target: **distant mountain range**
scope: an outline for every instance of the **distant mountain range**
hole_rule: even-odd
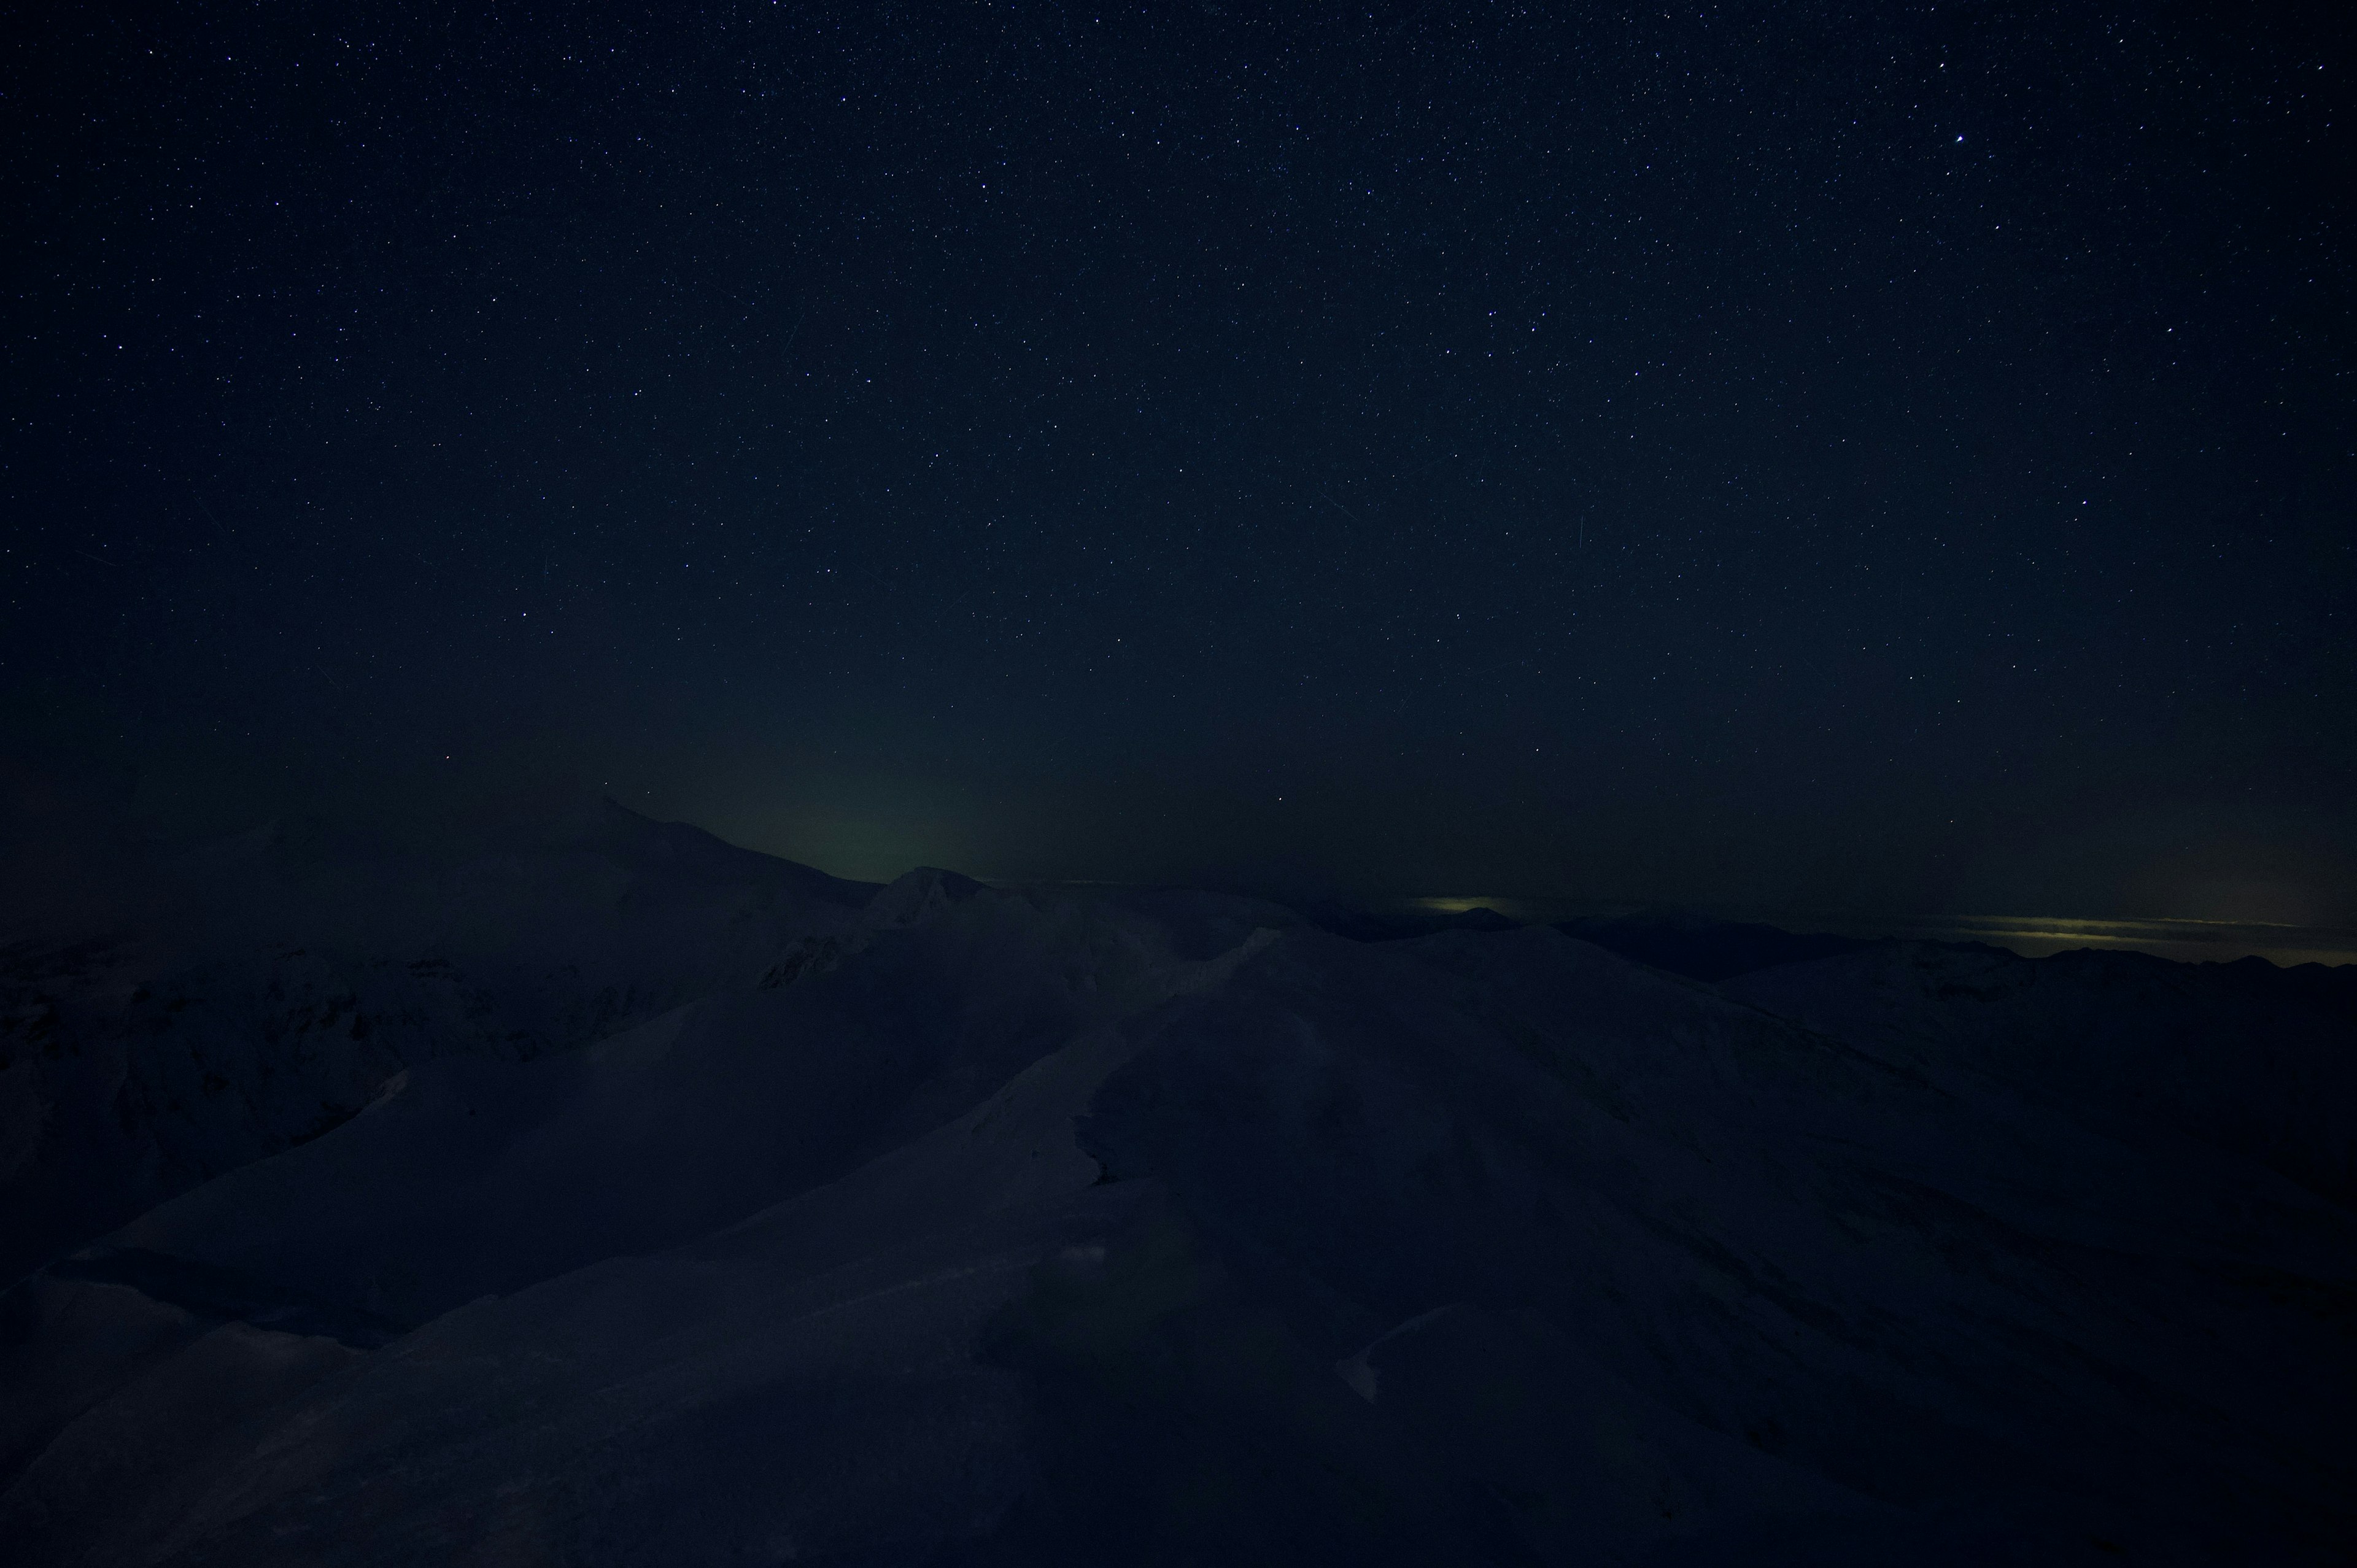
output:
[[[1773,965],[1838,956],[1873,945],[1869,940],[1825,934],[1797,935],[1766,924],[1722,920],[1685,913],[1652,912],[1587,917],[1547,922],[1563,933],[1644,964],[1695,979],[1717,981]],[[1378,909],[1327,903],[1304,909],[1305,916],[1322,929],[1360,940],[1396,940],[1448,930],[1502,931],[1541,922],[1520,920],[1483,905],[1448,912]]]
[[[1526,925],[1481,910],[1410,918],[1182,890],[990,887],[944,871],[855,885],[603,806],[423,852],[279,827],[170,866],[118,929],[16,943],[0,960],[0,1532],[13,1563],[2341,1563],[2356,1529],[2357,970],[2182,964],[2117,951],[2030,960],[1976,945],[1867,940],[1667,916]]]

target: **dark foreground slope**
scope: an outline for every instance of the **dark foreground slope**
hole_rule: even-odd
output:
[[[16,1561],[100,1563],[2335,1563],[2351,1541],[2357,1221],[2330,1188],[2339,1135],[2255,1089],[2216,1124],[2181,1114],[2197,1080],[2245,1074],[2228,1008],[2205,1036],[2060,971],[2024,1015],[2110,1019],[2097,1065],[2076,1061],[2078,1024],[2051,1031],[2052,1072],[1988,1057],[2007,1022],[1929,1027],[1904,989],[1860,972],[1875,1004],[1835,1015],[1842,978],[1822,964],[1759,972],[1737,998],[1541,929],[1358,944],[1239,898],[1006,893],[923,873],[885,890],[835,931],[791,938],[753,982],[578,1050],[520,1061],[453,1055],[412,1065],[363,1112],[322,1136],[196,1187],[7,1294],[0,1325],[0,1531]],[[2307,1088],[2337,1082],[2338,1026],[2305,1012],[2273,1016],[2270,1062]],[[2117,1093],[2141,1027],[2168,1094]],[[2291,1156],[2253,1131],[2280,1114]]]

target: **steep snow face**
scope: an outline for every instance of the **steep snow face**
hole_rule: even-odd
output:
[[[513,1061],[585,1043],[719,991],[748,988],[780,947],[845,927],[874,891],[606,805],[577,819],[420,864],[272,829],[161,869],[150,903],[127,930],[66,943],[22,942],[0,953],[0,1281],[82,1243],[174,1192],[316,1136],[356,1112],[407,1066],[451,1056]]]
[[[711,998],[581,1050],[525,1064],[452,1058],[410,1069],[368,1111],[338,1133],[204,1186],[134,1221],[115,1240],[143,1251],[205,1259],[404,1323],[419,1323],[486,1293],[501,1294],[604,1257],[677,1244],[841,1174],[958,1115],[1094,1020],[1122,1015],[1160,1000],[1188,972],[1159,925],[1109,908],[993,891],[936,873],[913,873],[884,891],[834,941],[849,960],[798,983]]]
[[[2357,1227],[2348,1208],[2138,1101],[2101,1114],[1950,1056],[1937,1036],[1863,1045],[1540,929],[1357,945],[1239,899],[996,891],[930,872],[908,878],[815,943],[791,978],[692,1004],[581,1052],[417,1065],[367,1112],[307,1144],[205,1184],[8,1294],[0,1320],[0,1532],[36,1563],[2335,1563],[2350,1535],[2357,1463],[2338,1397],[2357,1372],[2343,1321],[2357,1282]]]

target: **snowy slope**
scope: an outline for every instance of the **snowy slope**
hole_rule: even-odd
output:
[[[1543,929],[1357,944],[1240,898],[995,890],[930,872],[894,884],[835,929],[786,937],[755,986],[694,1002],[584,1049],[517,1061],[451,1057],[411,1066],[366,1111],[320,1137],[193,1188],[16,1288],[0,1309],[0,1529],[26,1561],[102,1563],[2334,1563],[2352,1535],[2350,1304],[2357,1298],[2357,1218],[2270,1153],[2187,1124],[2180,1098],[2123,1096],[2094,1109],[1988,1057],[1994,1025],[1814,1027],[1795,1015],[1874,976],[1797,964],[1788,994],[1724,995]],[[2147,1049],[2215,1052],[2197,1030]],[[2072,985],[2035,982],[2067,1018]]]
[[[2267,1166],[2344,1206],[2357,1207],[2357,970],[2308,965],[2283,972],[2255,959],[2226,965],[2177,963],[2137,953],[2078,950],[2032,961],[1993,948],[1888,942],[1835,959],[1763,971],[1726,983],[1727,994],[1805,1023],[1903,1068],[1965,1074],[2133,1136],[2146,1126],[2166,1127]]]
[[[567,818],[456,842],[434,857],[314,830],[269,828],[152,871],[143,904],[95,935],[0,949],[0,1281],[93,1238],[178,1190],[316,1136],[353,1114],[406,1066],[451,1055],[517,1061],[586,1042],[723,989],[749,989],[781,944],[839,929],[875,889],[732,847],[684,825],[657,823],[599,801]]]

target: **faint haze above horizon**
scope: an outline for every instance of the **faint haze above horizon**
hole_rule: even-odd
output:
[[[1189,886],[1272,899],[1308,912],[1355,910],[1406,921],[1488,910],[1524,925],[1591,919],[1760,924],[1796,933],[1984,943],[2033,958],[2077,949],[2139,951],[2186,962],[2227,962],[2255,955],[2279,966],[2357,964],[2357,922],[2306,923],[2147,915],[2008,915],[1956,910],[1557,893],[1425,894],[1301,874],[1301,866],[1226,866],[1200,876],[1086,875],[1065,870],[1023,872],[942,854],[903,854],[891,833],[829,838],[821,824],[792,836],[816,846],[816,854],[687,821],[717,840],[858,883],[885,884],[922,866],[934,865],[997,886]],[[184,871],[274,840],[293,856],[290,865],[412,867],[504,856],[577,841],[600,811],[621,804],[604,792],[547,787],[411,796],[403,811],[357,810],[264,818],[223,834],[208,828],[158,833],[165,822],[129,811],[100,812],[86,796],[15,771],[0,801],[0,880],[10,891],[0,902],[0,941],[102,929],[114,911],[136,906],[135,887],[163,867]],[[671,819],[622,808],[649,822]]]
[[[2185,962],[2231,962],[2247,957],[2260,957],[2277,966],[2357,964],[2357,927],[2294,925],[2155,917],[2131,919],[1957,914],[1943,918],[1900,917],[1858,912],[1743,908],[1697,911],[1664,910],[1640,905],[1458,896],[1400,899],[1396,907],[1451,915],[1486,908],[1523,923],[1550,923],[1576,918],[1637,918],[1688,915],[1770,925],[1796,934],[1826,933],[1870,940],[1886,938],[1986,943],[2032,959],[2079,949],[2138,951]]]

